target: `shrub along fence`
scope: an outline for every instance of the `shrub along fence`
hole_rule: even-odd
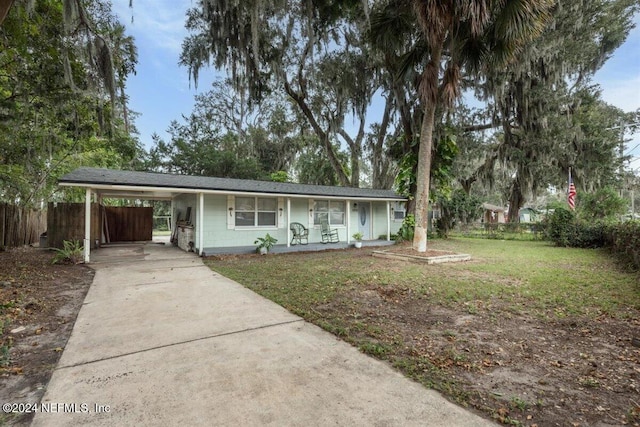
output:
[[[36,210],[3,203],[0,203],[0,248],[12,248],[39,242],[40,235],[47,229],[47,215],[46,210]]]
[[[558,246],[590,248],[607,247],[621,260],[636,269],[640,269],[640,221],[630,221],[622,223],[614,223],[602,221],[585,221],[577,218],[574,212],[564,209],[556,209],[555,213],[546,221],[545,236]]]
[[[606,240],[613,252],[617,254],[620,258],[634,266],[635,268],[640,270],[640,221],[629,221],[624,223],[608,227]]]

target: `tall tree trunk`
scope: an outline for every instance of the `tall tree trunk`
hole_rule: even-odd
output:
[[[121,101],[123,112],[123,118],[125,130],[126,135],[129,135],[129,131],[130,129],[128,115],[127,100],[126,95],[124,91],[124,85],[120,85],[120,93]]]
[[[425,111],[422,122],[419,148],[416,183],[415,212],[415,219],[416,221],[413,244],[413,248],[419,252],[426,252],[427,248],[427,239],[429,200],[430,173],[432,156],[433,134],[435,119],[436,104],[428,101]]]
[[[435,117],[439,89],[440,65],[442,50],[443,39],[438,43],[434,43],[434,47],[431,52],[431,58],[424,71],[420,85],[420,89],[425,107],[421,128],[417,167],[415,207],[415,226],[413,244],[413,249],[419,252],[427,252],[427,237],[428,225],[430,178]]]
[[[508,223],[519,223],[519,209],[523,206],[524,202],[524,198],[521,189],[520,181],[517,173],[512,184],[509,201]]]
[[[389,125],[393,101],[391,96],[386,98],[385,108],[380,127],[375,142],[372,143],[372,155],[371,159],[372,169],[372,184],[373,188],[387,188],[386,185],[389,166],[387,161],[385,161],[383,152],[387,131]]]
[[[3,23],[11,8],[13,3],[14,3],[14,0],[0,0],[0,26]]]

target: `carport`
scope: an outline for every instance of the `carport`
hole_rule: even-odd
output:
[[[161,189],[142,189],[110,188],[104,185],[94,185],[85,187],[84,218],[84,263],[90,262],[90,252],[92,245],[92,236],[101,235],[100,243],[106,243],[129,242],[151,240],[153,223],[153,208],[141,207],[112,207],[103,205],[103,199],[128,199],[139,200],[172,201],[173,192]],[[95,228],[97,223],[101,230],[92,230],[92,223]],[[99,210],[92,209],[92,204],[98,204]],[[92,219],[92,215],[99,215],[98,220]],[[62,186],[70,184],[60,182]],[[173,224],[173,217],[170,223]]]

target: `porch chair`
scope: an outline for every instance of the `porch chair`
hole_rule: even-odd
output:
[[[339,242],[339,237],[337,229],[331,229],[327,221],[321,221],[321,231],[322,243],[335,243]]]
[[[290,229],[292,232],[292,238],[290,244],[300,244],[304,245],[308,244],[308,238],[309,230],[300,223],[296,222],[292,222],[290,225]],[[307,241],[304,243],[301,241],[303,240]]]

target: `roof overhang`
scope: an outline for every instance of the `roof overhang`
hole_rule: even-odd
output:
[[[89,183],[72,182],[60,182],[59,186],[87,188],[95,192],[102,197],[128,199],[170,200],[181,194],[199,194],[253,196],[282,197],[286,198],[309,199],[349,200],[370,201],[382,201],[397,202],[406,201],[406,199],[394,197],[374,197],[346,196],[315,195],[309,194],[291,194],[267,192],[200,189],[164,187],[137,186],[131,185],[116,185]]]

